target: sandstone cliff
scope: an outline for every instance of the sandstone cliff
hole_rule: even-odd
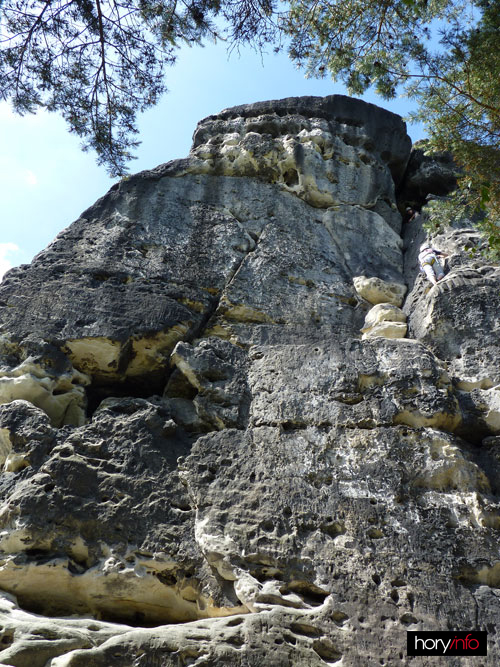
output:
[[[449,254],[447,278],[431,290],[417,270],[416,249],[425,236],[420,219],[402,226],[400,211],[405,199],[422,200],[433,186],[425,160],[409,162],[412,145],[400,117],[358,100],[335,96],[324,98],[294,98],[233,108],[199,122],[190,156],[122,180],[28,265],[11,270],[0,285],[0,615],[0,663],[19,667],[340,666],[406,665],[406,630],[488,630],[489,652],[482,665],[497,665],[500,657],[496,634],[500,581],[500,367],[499,358],[500,268],[469,256],[479,237],[473,229],[451,230],[434,241]],[[476,660],[433,659],[433,665],[480,665]],[[449,188],[449,172],[435,187]]]

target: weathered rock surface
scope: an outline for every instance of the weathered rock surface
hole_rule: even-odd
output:
[[[471,258],[466,249],[477,238],[472,230],[451,231],[433,241],[449,254],[447,278],[429,291],[416,267],[416,246],[425,235],[419,222],[402,230],[394,188],[404,179],[411,146],[400,118],[357,100],[334,98],[293,98],[229,109],[198,124],[190,157],[123,180],[58,237],[32,264],[9,271],[0,287],[0,571],[0,663],[22,667],[130,667],[196,665],[293,667],[406,665],[406,630],[488,630],[488,666],[498,664],[500,485],[499,268]],[[435,664],[468,665],[472,661],[434,658]],[[392,334],[408,327],[407,339]]]
[[[356,276],[353,281],[356,290],[359,295],[374,305],[383,304],[391,304],[397,307],[401,306],[407,289],[406,285],[398,283],[388,282],[376,277]]]
[[[403,180],[398,189],[398,198],[405,205],[418,206],[422,204],[430,194],[440,196],[448,195],[456,186],[459,171],[454,163],[452,154],[448,152],[434,152],[430,154],[426,154],[426,144],[425,140],[416,144],[411,153]]]
[[[365,319],[364,325],[361,331],[363,334],[362,339],[372,338],[379,336],[390,338],[404,338],[407,332],[406,315],[401,309],[390,303],[380,303],[371,308]]]

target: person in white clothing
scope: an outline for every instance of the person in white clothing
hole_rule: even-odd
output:
[[[442,266],[438,259],[438,256],[446,256],[444,253],[437,249],[432,247],[429,243],[425,242],[420,247],[418,258],[421,270],[425,273],[429,281],[434,285],[444,277],[444,271]]]

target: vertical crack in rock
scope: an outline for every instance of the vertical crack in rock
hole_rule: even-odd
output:
[[[231,270],[227,278],[224,286],[220,291],[217,296],[213,297],[211,301],[211,307],[206,311],[199,325],[185,341],[190,343],[194,340],[203,338],[206,334],[212,319],[216,317],[221,307],[221,303],[227,300],[227,291],[235,280],[243,265],[250,255],[256,252],[259,245],[260,240],[265,233],[266,228],[270,223],[266,222],[260,231],[259,235],[251,238],[253,242],[245,251],[241,258]],[[216,335],[218,330],[213,331],[209,331],[209,334]],[[224,303],[224,311],[226,312],[229,306]]]

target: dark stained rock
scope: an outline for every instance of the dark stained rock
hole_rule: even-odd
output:
[[[457,184],[457,176],[459,172],[450,152],[435,152],[427,154],[425,148],[425,142],[419,142],[413,147],[403,180],[398,189],[398,198],[405,206],[410,205],[419,207],[424,203],[429,195],[445,196],[454,190]]]

